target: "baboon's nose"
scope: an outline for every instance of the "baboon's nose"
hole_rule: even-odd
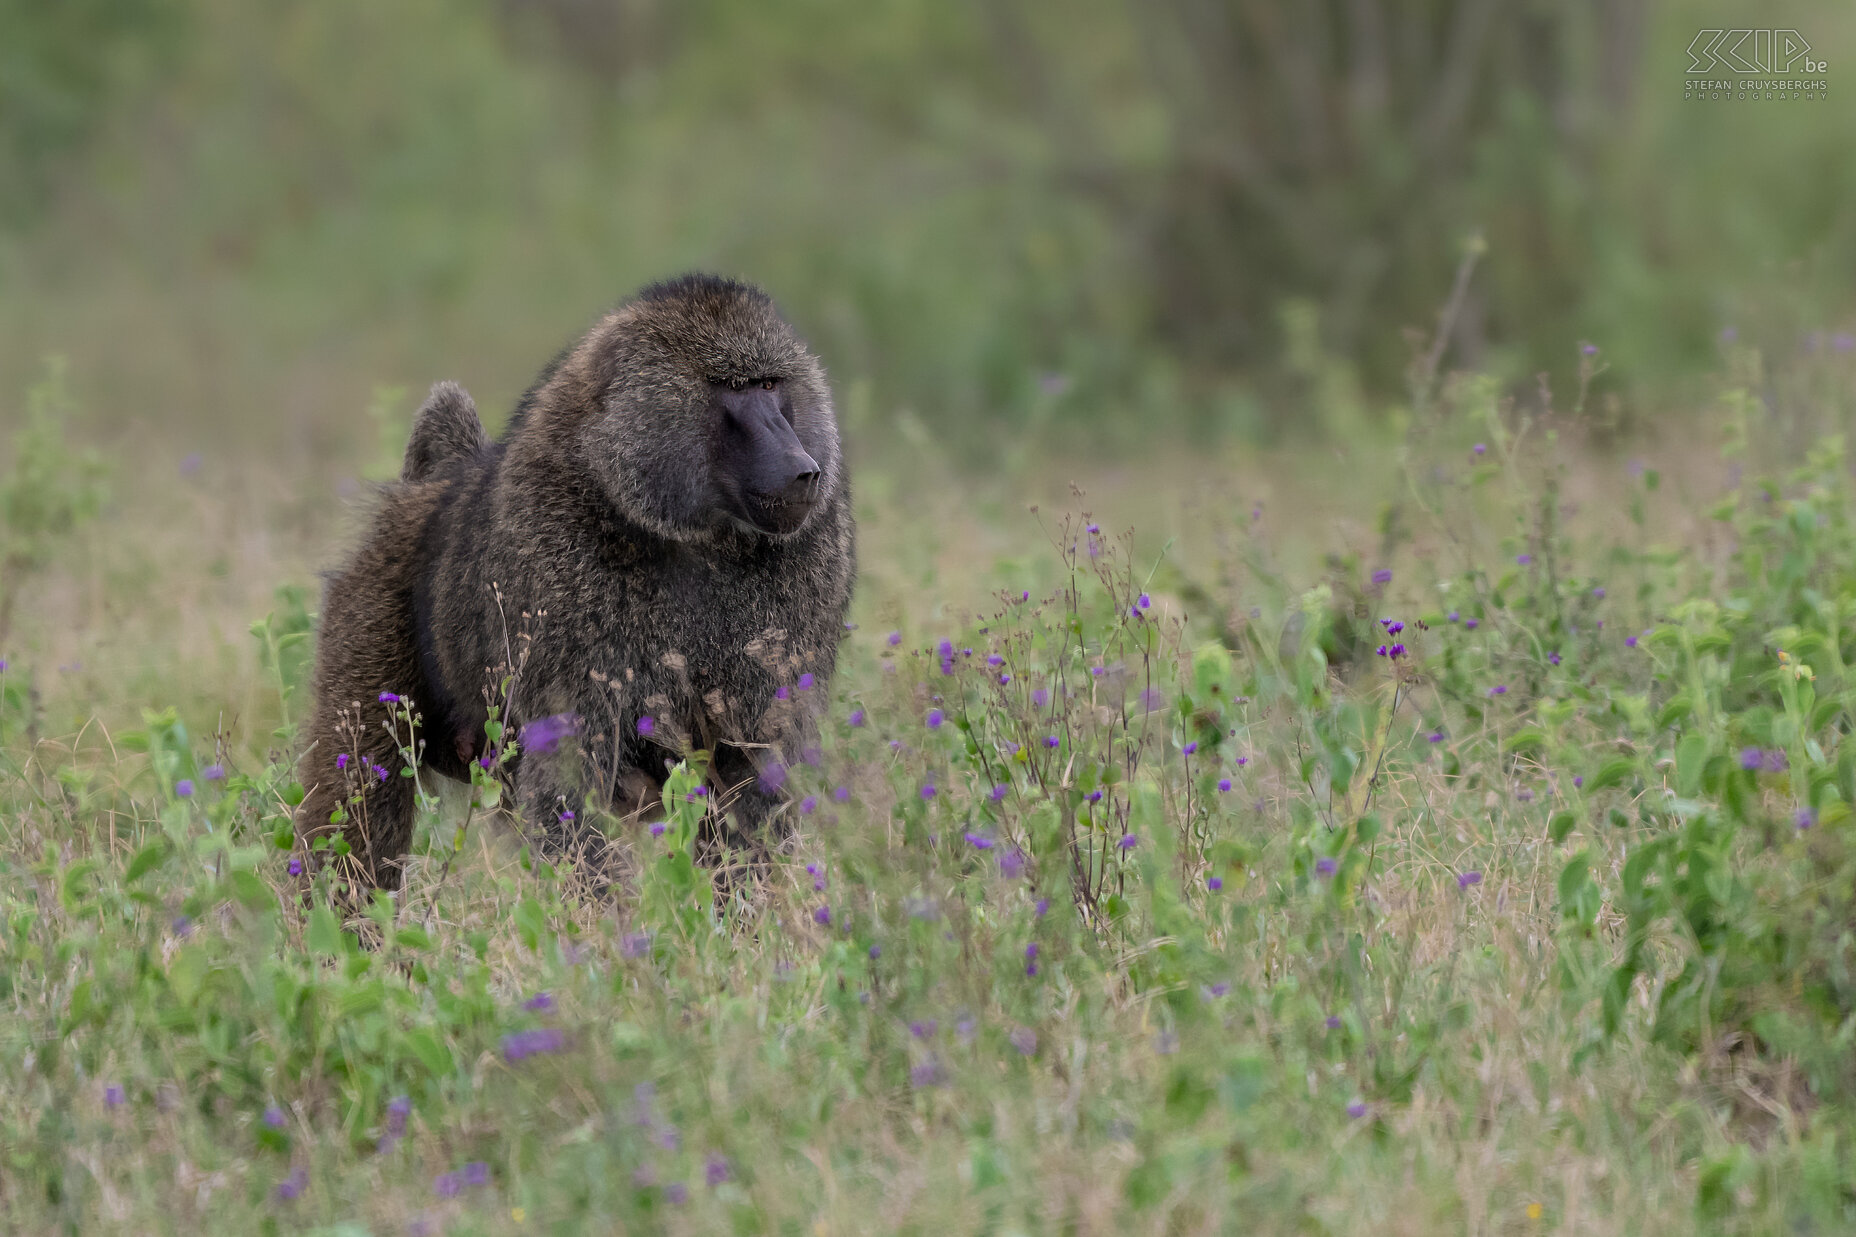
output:
[[[819,466],[809,454],[802,450],[789,460],[789,467],[792,471],[792,478],[783,488],[783,497],[790,502],[807,500],[819,475]]]

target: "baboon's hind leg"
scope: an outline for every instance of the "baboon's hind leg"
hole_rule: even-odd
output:
[[[409,582],[413,563],[403,535],[410,521],[390,508],[382,511],[375,535],[347,570],[332,580],[325,595],[315,677],[315,702],[300,772],[307,793],[296,814],[296,834],[306,853],[306,878],[327,866],[338,883],[349,885],[343,898],[353,906],[364,902],[371,888],[398,889],[414,823],[414,780],[403,775],[402,746],[425,738],[409,734],[399,712],[409,705],[416,713],[420,689]],[[346,856],[315,849],[318,840],[337,834],[346,842]]]

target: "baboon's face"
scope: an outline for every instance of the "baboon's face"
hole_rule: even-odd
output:
[[[802,525],[816,503],[821,475],[819,463],[803,447],[794,429],[791,391],[774,375],[747,379],[738,377],[712,382],[712,450],[714,482],[728,513],[758,531],[777,535],[793,533]]]
[[[834,497],[840,482],[840,447],[830,396],[821,366],[764,295],[743,285],[716,280],[681,284],[619,310],[590,340],[603,393],[601,413],[580,426],[581,451],[600,466],[607,491],[623,512],[663,535],[685,541],[731,526],[774,538],[791,537]]]

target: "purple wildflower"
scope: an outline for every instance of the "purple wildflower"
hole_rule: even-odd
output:
[[[944,1075],[939,1062],[932,1057],[913,1066],[910,1072],[910,1082],[913,1087],[920,1089],[941,1085],[944,1080]]]
[[[979,850],[988,850],[993,848],[994,844],[993,840],[982,835],[966,831],[964,838],[970,845]]]
[[[938,1028],[937,1020],[931,1018],[911,1022],[909,1028],[911,1035],[918,1039],[927,1039],[933,1036]]]
[[[542,991],[524,1002],[522,1008],[530,1012],[552,1012],[555,1008],[556,1002],[549,992]]]
[[[1337,863],[1333,858],[1324,857],[1317,860],[1315,867],[1316,875],[1324,877],[1331,876],[1337,871]]]
[[[1004,800],[1009,793],[1010,788],[1009,784],[1002,783],[994,786],[989,795],[990,801],[994,803],[998,803]]]
[[[1598,346],[1590,342],[1582,343],[1581,350],[1582,355],[1588,357],[1595,356],[1599,350]]]
[[[801,801],[799,811],[804,815],[810,815],[816,810],[819,801],[817,795],[808,795]]]
[[[1481,883],[1484,875],[1479,871],[1470,870],[1459,874],[1457,878],[1460,889],[1465,889]]]
[[[942,639],[937,647],[937,651],[940,657],[945,660],[952,659],[955,651],[950,639]]]
[[[784,685],[780,685],[775,692],[775,698],[779,700],[785,700],[790,698],[790,689]]]
[[[1186,756],[1191,756],[1195,754],[1198,749],[1198,742],[1196,740],[1186,743],[1182,748],[1182,753]]]
[[[299,1197],[309,1184],[307,1170],[299,1166],[292,1169],[287,1178],[274,1188],[274,1198],[279,1201],[291,1201]]]
[[[288,1124],[288,1117],[284,1110],[276,1105],[270,1105],[263,1111],[262,1118],[265,1125],[276,1130],[284,1130]]]
[[[175,936],[183,938],[190,936],[193,930],[192,920],[187,915],[178,915],[171,922],[171,930]]]
[[[519,731],[518,742],[524,751],[552,752],[561,741],[578,733],[579,721],[573,713],[561,713],[535,719],[523,725]]]
[[[848,718],[848,724],[854,728],[860,728],[865,724],[866,718],[866,713],[864,709],[859,708],[852,711]]]
[[[1207,878],[1206,885],[1207,891],[1215,893],[1221,891],[1223,887],[1223,882],[1221,878],[1215,875]]]
[[[1596,586],[1590,591],[1593,597],[1600,600],[1604,599],[1606,595],[1606,589],[1602,586]]]
[[[1219,998],[1227,995],[1230,989],[1229,983],[1221,981],[1203,988],[1203,994],[1209,999]]]
[[[704,1174],[706,1184],[712,1188],[727,1182],[731,1175],[730,1167],[726,1158],[717,1153],[711,1153],[705,1157]]]
[[[506,1061],[513,1064],[535,1055],[550,1054],[564,1050],[567,1044],[566,1032],[558,1028],[550,1027],[523,1031],[504,1036],[501,1042],[501,1049]]]
[[[336,763],[338,770],[345,770],[346,767],[350,760],[350,753],[339,753],[336,759]]]
[[[1532,802],[1535,796],[1533,790],[1529,788],[1523,787],[1517,790],[1516,798],[1523,803],[1527,803]]]
[[[657,821],[650,824],[649,831],[652,837],[661,837],[667,828],[666,822],[661,821]]]
[[[1638,644],[1638,637],[1634,635],[1626,637],[1624,643],[1627,648],[1635,648]]]
[[[433,1191],[439,1198],[454,1198],[463,1190],[463,1182],[461,1174],[454,1172],[447,1172],[434,1179]]]
[[[938,729],[943,723],[945,719],[943,711],[937,708],[929,711],[926,720],[926,725],[931,729]]]
[[[1363,1117],[1367,1111],[1367,1105],[1362,1101],[1356,1100],[1348,1104],[1345,1111],[1350,1118],[1357,1119]]]
[[[935,798],[938,792],[937,788],[931,781],[925,783],[921,788],[920,793],[920,797],[925,801],[931,800]]]
[[[304,867],[302,860],[298,857],[293,856],[286,865],[288,874],[293,877],[297,877],[303,875]]]
[[[1228,777],[1224,777],[1217,782],[1218,790],[1222,793],[1228,793],[1232,788],[1232,780]]]
[[[812,673],[808,672],[800,675],[796,682],[796,686],[797,690],[802,692],[811,690],[816,681],[815,677]]]
[[[1814,808],[1807,806],[1802,806],[1796,810],[1794,818],[1795,828],[1801,831],[1811,829],[1817,822],[1817,813]]]
[[[1391,569],[1382,568],[1374,571],[1371,577],[1371,582],[1375,585],[1383,585],[1389,583],[1393,577]]]
[[[758,784],[763,793],[771,794],[779,790],[787,781],[787,771],[785,766],[776,760],[764,766],[758,773]]]
[[[820,905],[813,913],[813,919],[819,926],[830,927],[832,920],[829,905]]]
[[[1149,594],[1143,592],[1138,599],[1138,607],[1143,610],[1151,608],[1151,599]]]
[[[848,786],[839,786],[834,790],[833,795],[834,800],[841,803],[848,802],[851,796],[850,790]]]
[[[180,779],[175,786],[175,794],[180,797],[190,797],[194,792],[195,787],[193,781],[189,779]]]
[[[1048,898],[1039,898],[1034,906],[1034,912],[1037,917],[1042,917],[1048,912],[1050,903]]]
[[[113,1108],[121,1106],[126,1100],[125,1088],[120,1084],[107,1084],[104,1090],[104,1101],[107,1107]]]
[[[880,958],[882,953],[880,945],[874,943],[869,947],[868,954],[869,958],[874,961]]]
[[[390,691],[382,691],[378,697],[378,702],[385,704],[392,704],[399,703],[403,698],[399,695]]]
[[[652,937],[646,933],[637,933],[624,935],[621,940],[621,955],[628,959],[635,959],[643,957],[649,952]]]
[[[887,644],[891,647],[899,646],[902,640],[902,633],[898,630],[893,630],[886,638]]]
[[[1583,779],[1582,775],[1575,775],[1572,780],[1574,788],[1582,788],[1583,784]]]
[[[479,1187],[489,1184],[490,1174],[488,1163],[480,1161],[466,1163],[461,1172],[463,1182],[466,1186]]]
[[[1325,1018],[1325,1027],[1330,1030],[1338,1030],[1342,1025],[1342,1019],[1337,1015],[1330,1014]]]
[[[1517,556],[1515,561],[1519,565],[1529,565],[1532,561],[1532,555],[1524,553]]]
[[[1046,747],[1054,749],[1060,746],[1060,739],[1057,735],[1046,736],[1044,742]]]
[[[1499,684],[1487,690],[1490,697],[1495,697],[1507,694],[1508,689],[1505,684]]]
[[[1123,835],[1117,844],[1118,848],[1125,852],[1130,851],[1138,846],[1139,840],[1136,835],[1131,833]]]
[[[655,719],[647,714],[639,718],[636,724],[637,733],[642,736],[649,736],[653,734],[656,728]]]
[[[1554,651],[1549,654],[1548,660],[1550,664],[1554,666],[1558,666],[1562,663],[1562,659],[1561,655],[1558,651]]]
[[[1472,449],[1473,453],[1478,456],[1485,454],[1487,449],[1486,443],[1475,443]]]
[[[1464,621],[1464,626],[1466,630],[1475,630],[1479,625],[1479,620],[1473,616]]]
[[[1764,754],[1761,748],[1755,747],[1749,747],[1741,750],[1739,759],[1742,769],[1748,771],[1758,771],[1764,763]]]
[[[1427,737],[1428,741],[1433,744],[1437,744],[1441,743],[1445,740],[1445,736],[1441,729],[1430,733]]]
[[[1016,880],[1022,875],[1026,861],[1023,852],[1015,847],[1002,852],[999,858],[999,865],[1002,876],[1009,880]]]
[[[226,770],[223,764],[215,763],[206,767],[201,774],[204,781],[220,781],[226,778]]]

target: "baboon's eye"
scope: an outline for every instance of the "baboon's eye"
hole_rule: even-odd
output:
[[[772,390],[776,388],[778,379],[769,377],[761,379],[760,384],[761,388],[765,390]]]

